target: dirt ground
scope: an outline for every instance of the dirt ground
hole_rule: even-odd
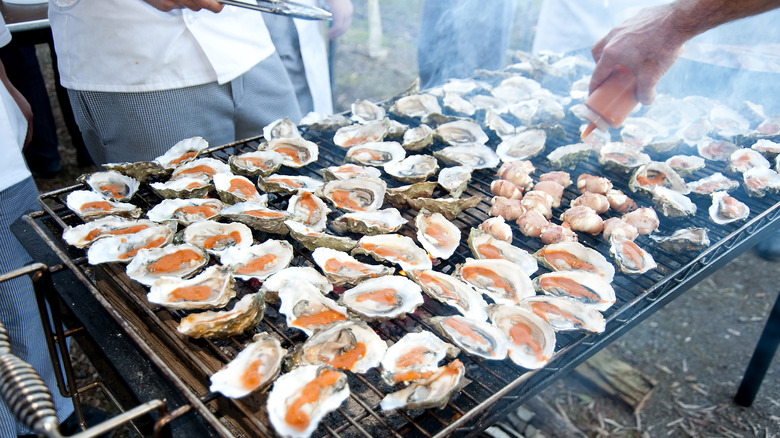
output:
[[[652,316],[606,349],[612,354],[658,382],[641,411],[637,412],[573,377],[564,378],[540,395],[588,436],[647,437],[681,436],[702,437],[765,437],[780,436],[780,361],[776,360],[769,370],[757,399],[751,409],[735,406],[732,399],[760,334],[769,311],[777,296],[780,265],[764,261],[749,250]],[[351,29],[334,44],[335,87],[334,100],[337,112],[345,110],[358,98],[381,101],[405,89],[416,77],[416,40],[422,0],[386,0],[379,3],[384,34],[381,47],[385,52],[383,57],[370,57],[366,2],[356,0],[354,21]],[[60,131],[63,171],[57,178],[37,180],[40,190],[46,191],[72,184],[78,174],[95,169],[77,167],[68,135],[61,126]],[[512,49],[528,49],[538,2],[523,2],[518,8]],[[46,62],[46,50],[39,47],[39,55]]]

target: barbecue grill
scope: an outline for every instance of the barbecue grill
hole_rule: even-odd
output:
[[[603,334],[558,333],[556,352],[548,366],[531,372],[508,361],[488,361],[462,353],[459,357],[467,368],[463,388],[441,409],[383,412],[378,405],[384,395],[396,389],[385,384],[375,369],[364,375],[348,374],[351,395],[346,403],[323,420],[313,436],[384,436],[405,437],[475,436],[516,406],[520,405],[715,270],[779,227],[780,204],[774,196],[750,197],[741,187],[733,195],[751,208],[748,220],[725,225],[713,224],[706,213],[711,198],[691,195],[700,212],[694,218],[662,218],[658,234],[669,235],[678,228],[707,227],[712,244],[704,251],[692,253],[670,253],[646,236],[639,236],[637,243],[652,254],[659,267],[641,276],[617,274],[612,284],[618,301],[604,313],[608,324]],[[72,274],[78,287],[64,294],[73,312],[79,314],[78,300],[95,301],[112,324],[119,326],[139,352],[136,357],[149,362],[162,383],[155,395],[166,400],[169,413],[157,418],[157,431],[167,424],[195,423],[197,433],[208,436],[275,436],[264,409],[267,393],[256,394],[236,401],[208,391],[209,376],[228,362],[251,340],[251,333],[221,340],[189,339],[176,332],[176,324],[186,314],[150,304],[146,299],[147,289],[126,276],[124,266],[113,263],[91,267],[86,261],[85,251],[70,247],[61,240],[62,229],[82,221],[64,205],[67,194],[84,186],[76,185],[41,195],[42,212],[25,217],[25,225],[36,232],[23,239],[28,248],[38,242],[38,251],[53,253],[56,267]],[[450,274],[471,254],[466,241],[470,229],[489,217],[490,182],[495,179],[493,169],[475,171],[463,197],[478,196],[484,199],[477,207],[463,211],[453,222],[463,231],[462,242],[450,260],[435,260],[434,269]],[[420,328],[431,330],[430,316],[455,314],[455,310],[426,297],[424,305],[406,318],[370,324],[382,338],[394,342],[410,331]],[[280,172],[320,178],[321,168],[344,163],[345,150],[333,144],[332,133],[303,129],[302,135],[320,146],[318,162],[300,169],[283,168]],[[276,306],[268,305],[264,319],[253,333],[265,331],[276,334],[287,349],[304,341],[305,335],[287,327]],[[553,170],[543,157],[557,146],[578,142],[579,121],[572,118],[563,120],[565,135],[549,136],[544,154],[532,159],[538,174]],[[627,195],[628,175],[605,170],[593,156],[570,171],[574,179],[583,172],[607,177]],[[255,138],[208,149],[207,155],[227,162],[228,156],[256,150],[263,138]],[[600,237],[578,233],[580,242],[609,258],[609,244]],[[161,200],[145,185],[132,201],[147,211]],[[544,246],[539,240],[524,237],[515,229],[513,244],[532,253]],[[292,266],[313,266],[310,251],[289,238],[296,250]],[[258,291],[260,282],[236,280],[238,297]],[[552,211],[556,219],[579,193],[573,186],[566,189],[561,206]],[[725,163],[708,163],[708,167],[691,175],[692,180],[717,172],[726,173]],[[269,206],[284,210],[288,197],[269,194]],[[135,379],[124,376],[139,399],[150,396],[141,389],[132,387]],[[644,207],[651,204],[648,197],[636,194],[631,196]],[[417,211],[406,209],[401,211],[411,224]],[[255,231],[255,241],[277,237]],[[399,233],[414,236],[414,229],[407,224]],[[446,145],[436,143],[422,153],[429,153]],[[385,177],[390,187],[402,184]],[[400,119],[413,126],[420,121]],[[105,338],[100,348],[110,348]],[[494,146],[499,140],[492,138],[488,144]],[[653,156],[660,162],[666,156]],[[91,333],[100,327],[87,327]]]

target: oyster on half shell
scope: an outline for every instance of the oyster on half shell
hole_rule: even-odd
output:
[[[440,125],[434,129],[434,137],[441,142],[454,146],[474,144],[475,143],[484,145],[488,141],[488,137],[479,124],[469,120],[455,120],[457,121],[448,122]]]
[[[437,181],[440,186],[449,192],[452,197],[457,199],[467,187],[472,175],[474,169],[469,166],[462,166],[458,166],[446,167],[440,170],[438,176]]]
[[[177,328],[180,333],[195,338],[222,338],[240,334],[256,326],[264,317],[265,304],[262,293],[246,294],[232,309],[223,311],[209,311],[198,313],[194,313],[184,317]]]
[[[426,180],[437,172],[439,168],[436,158],[430,155],[411,155],[398,162],[389,163],[384,166],[384,170],[390,175],[399,180],[406,183],[414,183]]]
[[[162,155],[155,158],[154,162],[158,164],[164,169],[171,170],[195,159],[205,150],[210,146],[207,141],[201,137],[191,137],[179,141],[175,144],[167,151]]]
[[[309,365],[329,365],[337,369],[347,370],[357,373],[367,373],[371,368],[378,367],[387,349],[386,342],[380,338],[372,328],[362,321],[348,320],[334,323],[313,335],[297,348],[288,359],[287,362],[290,367],[297,367]]]
[[[327,222],[327,214],[331,211],[327,206],[324,201],[310,192],[305,191],[292,196],[289,201],[287,212],[292,215],[292,220],[302,223],[303,225],[316,231],[321,231],[325,229]]]
[[[92,191],[82,190],[76,190],[68,194],[66,198],[66,205],[84,221],[89,221],[109,216],[118,216],[136,219],[141,215],[141,209],[133,204],[122,202],[109,201],[99,194]]]
[[[503,360],[507,354],[508,340],[498,328],[483,320],[474,320],[458,315],[442,317],[434,317],[430,319],[436,331],[440,333],[466,352],[489,360]]]
[[[562,242],[553,244],[547,245],[534,254],[537,260],[553,271],[561,271],[580,270],[599,274],[606,279],[611,282],[614,277],[615,270],[613,265],[600,253],[577,242]]]
[[[388,385],[394,385],[403,382],[408,382],[430,377],[437,369],[440,361],[447,357],[453,358],[459,354],[460,350],[454,346],[442,340],[431,332],[426,331],[408,333],[388,348],[381,362],[382,368],[382,377]]]
[[[374,142],[381,142],[387,134],[389,122],[385,119],[368,121],[363,124],[356,124],[339,128],[335,133],[333,137],[333,143],[343,148],[350,148],[357,145]]]
[[[376,278],[367,279],[340,295],[339,303],[347,307],[351,311],[359,315],[361,319],[382,321],[403,316],[408,313],[412,313],[415,309],[423,303],[423,299],[420,287],[406,277],[395,275],[389,275]]]
[[[265,145],[264,150],[277,152],[283,156],[282,165],[294,168],[299,168],[317,161],[318,157],[319,148],[317,144],[301,137],[293,137],[291,138],[278,138],[268,141]]]
[[[186,227],[183,232],[183,238],[184,242],[202,248],[211,254],[219,256],[229,248],[246,248],[252,245],[253,241],[252,233],[248,226],[240,223],[232,223],[226,224],[208,220],[194,223]]]
[[[421,210],[415,218],[415,225],[417,229],[417,239],[423,247],[432,257],[446,259],[453,255],[460,244],[461,237],[461,233],[458,227],[447,219],[440,213],[431,213],[425,210]]]
[[[600,333],[605,330],[606,322],[602,314],[598,311],[592,308],[584,306],[580,303],[569,298],[543,295],[539,295],[527,298],[520,302],[518,306],[529,310],[543,319],[556,331],[566,331],[579,330],[594,333]]]
[[[393,233],[397,231],[408,222],[396,208],[389,208],[388,209],[366,212],[353,212],[347,213],[333,220],[331,224],[336,230],[343,231],[349,231],[365,235],[371,235]]]
[[[336,207],[353,212],[359,212],[376,211],[382,206],[387,186],[385,182],[378,178],[351,178],[353,179],[331,181],[322,186],[316,193],[323,197]]]
[[[221,212],[221,216],[226,219],[244,224],[259,231],[275,234],[286,234],[288,230],[284,222],[291,218],[291,213],[284,211],[276,210],[268,208],[263,205],[250,202],[241,202],[225,208]]]
[[[209,267],[199,274],[189,279],[182,279],[178,277],[163,276],[152,283],[150,290],[147,296],[149,302],[171,309],[205,309],[225,307],[237,292],[233,289],[234,279],[229,268],[215,265]]]
[[[173,220],[184,226],[188,226],[194,222],[216,218],[224,208],[224,204],[219,199],[202,199],[195,198],[191,199],[165,199],[147,212],[147,216],[153,221],[158,222],[163,222]]]
[[[235,277],[245,280],[252,278],[264,279],[286,268],[292,260],[293,256],[292,245],[286,241],[269,239],[259,244],[255,244],[246,248],[236,247],[231,247],[223,252],[220,259],[223,265],[230,267],[233,271]]]
[[[460,382],[465,374],[465,368],[459,360],[455,359],[447,365],[440,367],[428,378],[413,382],[408,386],[396,392],[386,395],[379,404],[383,411],[390,411],[398,409],[424,409],[438,407],[444,407],[452,395],[456,393],[460,386]]]
[[[539,129],[528,129],[518,132],[514,135],[502,141],[496,148],[496,153],[504,163],[519,160],[527,160],[539,154],[544,150],[547,138],[546,131]]]
[[[376,265],[360,262],[345,252],[323,247],[318,247],[312,253],[312,257],[316,263],[331,282],[335,285],[340,286],[357,284],[366,279],[379,277],[385,275],[391,275],[396,269],[382,265]]]
[[[181,245],[169,245],[161,248],[141,249],[127,266],[126,270],[128,277],[148,286],[164,276],[173,276],[186,277],[195,273],[207,264],[209,257],[205,251],[193,245],[183,244]]]
[[[271,384],[281,371],[282,358],[287,354],[287,350],[281,347],[279,339],[265,332],[255,335],[252,342],[244,347],[238,355],[225,366],[210,377],[211,384],[209,390],[213,392],[218,392],[229,398],[241,398],[255,391],[259,391]]]
[[[508,340],[508,356],[516,364],[528,369],[536,369],[540,368],[548,363],[554,352],[556,341],[555,333],[551,326],[543,319],[529,310],[517,306],[491,305],[488,311],[492,322],[504,335]]]
[[[252,202],[258,204],[267,204],[267,195],[259,193],[254,183],[244,176],[227,173],[218,173],[213,176],[214,186],[221,200],[227,204],[234,204],[240,202]]]
[[[304,245],[307,249],[312,250],[322,247],[329,248],[341,251],[348,251],[352,249],[357,245],[357,241],[351,238],[344,236],[339,236],[328,233],[324,231],[318,231],[298,222],[290,220],[285,222],[285,225],[288,229],[291,237]]]
[[[465,263],[459,266],[456,272],[459,277],[473,286],[479,291],[485,294],[498,304],[516,304],[526,297],[536,295],[530,277],[518,269],[517,265],[507,260],[501,259],[486,259],[480,260],[468,259]]]
[[[614,290],[608,281],[603,277],[594,273],[576,270],[572,271],[553,272],[540,275],[533,280],[534,288],[548,295],[569,297],[585,305],[600,311],[606,310],[614,304],[616,299]]]
[[[277,171],[282,164],[284,158],[280,153],[270,150],[257,150],[259,151],[250,152],[238,155],[231,155],[228,160],[228,164],[234,173],[252,177],[255,177],[259,175],[266,176],[270,175]]]
[[[401,161],[405,158],[406,153],[402,146],[397,142],[391,141],[383,142],[369,142],[354,146],[348,149],[344,160],[367,166],[384,166],[390,163]]]
[[[82,224],[75,227],[68,226],[62,233],[62,237],[68,244],[79,248],[83,248],[87,247],[97,240],[104,237],[115,235],[133,234],[158,224],[154,222],[142,219],[138,220],[128,219],[116,216],[108,216],[103,218]]]
[[[537,260],[526,251],[507,242],[500,240],[481,230],[472,227],[468,239],[468,244],[475,259],[505,259],[516,264],[520,270],[529,276],[538,270]]]
[[[432,263],[426,251],[418,246],[412,238],[397,234],[382,234],[373,236],[364,236],[358,242],[358,246],[352,250],[352,254],[363,254],[372,256],[376,260],[399,264],[404,271],[416,270],[424,270],[432,268]]]
[[[318,288],[310,283],[302,281],[300,282],[289,282],[279,290],[278,294],[281,301],[279,312],[286,316],[286,322],[288,327],[299,329],[305,332],[307,336],[311,336],[318,331],[324,329],[334,323],[348,320],[347,309],[339,305],[334,301],[324,296]]]
[[[92,244],[89,248],[87,252],[88,263],[92,265],[109,262],[130,262],[137,254],[142,249],[158,248],[167,245],[173,241],[176,225],[169,223],[167,224],[154,224],[133,233],[121,234],[113,235],[102,238]]]
[[[453,276],[440,272],[432,270],[426,270],[422,271],[411,271],[408,275],[419,285],[426,294],[440,302],[451,306],[458,310],[461,314],[469,318],[481,321],[485,321],[487,317],[485,310],[487,304],[479,293],[472,286]]]
[[[96,193],[111,201],[128,201],[137,191],[141,184],[135,179],[115,171],[108,171],[91,173],[84,182]]]

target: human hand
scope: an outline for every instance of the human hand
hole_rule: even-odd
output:
[[[333,17],[331,26],[328,30],[328,38],[331,40],[338,38],[348,30],[351,24],[353,12],[353,6],[351,0],[325,0]]]
[[[635,74],[637,83],[636,94],[637,100],[647,106],[654,101],[656,93],[655,88],[656,84],[675,62],[681,53],[683,44],[688,38],[669,21],[671,10],[667,5],[656,7],[643,9],[637,14],[613,29],[593,46],[592,55],[597,64],[592,76],[588,91],[593,92],[610,74],[617,65],[622,65],[628,68]]]
[[[215,0],[143,0],[147,3],[159,10],[165,12],[175,9],[190,9],[194,11],[198,11],[202,9],[206,9],[216,13],[221,11],[223,9],[224,5]]]

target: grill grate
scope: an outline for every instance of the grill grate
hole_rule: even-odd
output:
[[[747,222],[718,226],[711,223],[706,213],[710,198],[691,195],[700,212],[694,218],[676,219],[661,218],[660,234],[667,235],[676,229],[694,226],[708,228],[712,246],[700,254],[683,254],[666,252],[645,236],[640,236],[636,243],[652,253],[659,268],[641,276],[616,275],[613,284],[618,302],[605,313],[607,328],[604,334],[558,333],[555,357],[546,368],[530,372],[505,361],[487,361],[462,354],[458,357],[466,365],[465,386],[442,410],[382,412],[378,403],[385,394],[394,390],[383,382],[375,369],[364,375],[349,374],[351,396],[343,406],[323,420],[314,436],[350,437],[475,435],[494,422],[507,410],[523,402],[633,326],[780,224],[780,204],[770,197],[750,198],[741,188],[733,195],[750,206],[751,214]],[[175,370],[168,378],[179,379],[193,395],[189,399],[194,409],[211,420],[220,435],[274,436],[264,409],[266,394],[262,393],[239,400],[230,400],[208,391],[208,376],[230,360],[252,339],[250,334],[221,340],[187,339],[175,332],[178,321],[187,313],[150,305],[146,300],[146,289],[127,278],[122,265],[112,264],[95,267],[87,265],[84,251],[69,247],[60,240],[55,240],[62,256],[108,299],[109,304],[137,329],[148,354],[170,350],[163,361]],[[462,243],[450,260],[441,262],[435,269],[449,274],[471,254],[466,241],[470,229],[489,217],[490,182],[494,179],[493,170],[479,170],[474,173],[464,197],[474,195],[486,198],[477,208],[466,210],[454,221],[464,233]],[[455,314],[454,310],[426,297],[424,305],[406,318],[371,324],[383,339],[394,341],[416,328],[433,330],[428,321],[430,316]],[[40,221],[57,237],[66,226],[81,223],[65,206],[65,196],[82,186],[74,186],[40,196],[47,214]],[[301,169],[284,168],[280,173],[300,174],[319,178],[321,168],[343,163],[345,151],[333,144],[329,133],[305,131],[303,136],[321,145],[318,162]],[[288,350],[305,339],[304,333],[287,328],[277,306],[268,306],[263,320],[256,330],[274,333]],[[617,188],[629,193],[626,175],[604,171],[593,156],[570,172],[573,178],[584,172],[609,177]],[[228,155],[254,151],[260,143],[259,138],[210,149],[209,156],[227,161]],[[143,188],[132,201],[146,212],[161,200],[147,188]],[[523,237],[513,224],[514,245],[533,253],[542,247],[540,240]],[[608,257],[608,244],[600,238],[578,233],[581,242]],[[313,265],[309,251],[289,238],[296,251],[292,266]],[[577,123],[567,119],[569,137],[547,145],[546,154],[555,147],[574,142]],[[260,282],[236,280],[238,297],[259,290]],[[573,186],[566,189],[561,206],[553,210],[556,219],[578,193]],[[269,206],[286,210],[287,197],[269,194]],[[532,159],[537,168],[536,175],[551,170],[542,157]],[[696,179],[725,169],[720,166],[712,166],[689,177]],[[254,231],[256,241],[279,237]],[[634,199],[642,206],[650,204],[648,198],[634,194]],[[403,210],[402,214],[412,223],[416,211]],[[400,232],[413,237],[413,227],[406,225]],[[389,187],[402,185],[396,181],[387,180]],[[498,139],[492,138],[488,145],[496,146]]]

